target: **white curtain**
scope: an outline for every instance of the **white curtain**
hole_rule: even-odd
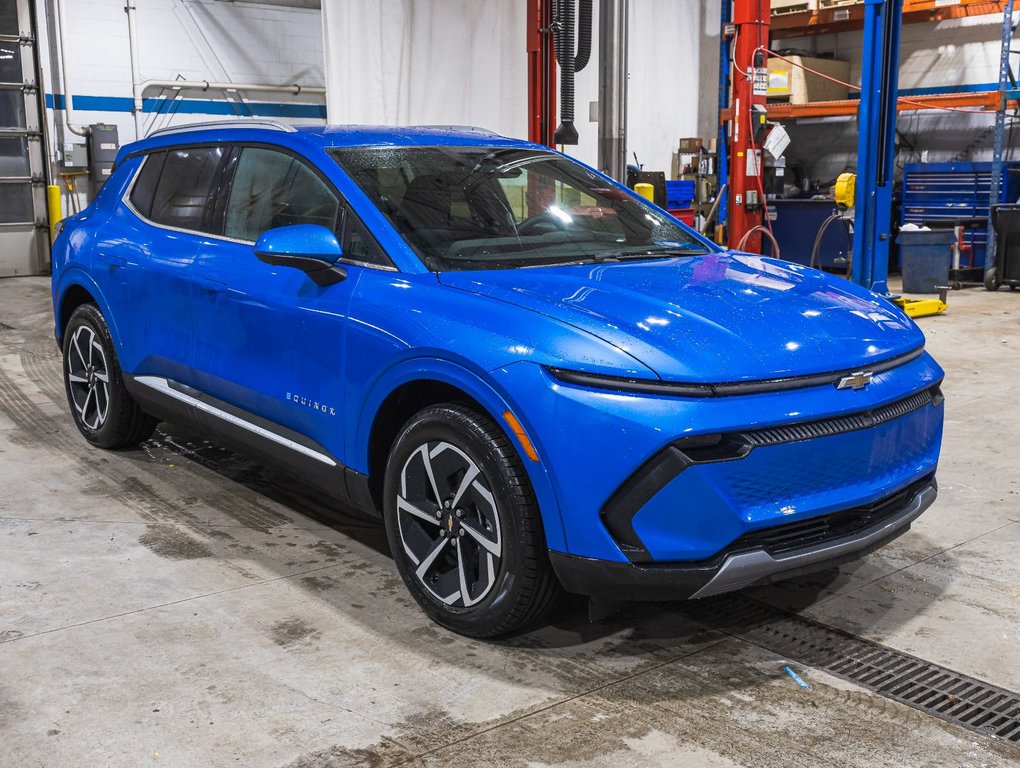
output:
[[[523,0],[322,0],[326,58],[327,110],[330,123],[479,125],[514,137],[527,135],[527,61],[525,51],[525,5]]]
[[[421,124],[468,124],[489,128],[509,136],[527,138],[527,107],[526,0],[322,0],[326,61],[327,108],[330,123]],[[628,160],[634,151],[646,168],[668,171],[680,136],[714,135],[717,122],[718,38],[720,0],[630,0]],[[594,166],[597,159],[597,125],[589,120],[589,103],[598,98],[597,37],[592,61],[576,78],[576,123],[581,144],[565,151]],[[594,8],[597,34],[598,2]]]

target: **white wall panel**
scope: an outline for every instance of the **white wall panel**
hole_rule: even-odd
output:
[[[140,74],[142,79],[227,79],[233,82],[298,82],[315,87],[324,84],[321,20],[320,11],[208,0],[138,0],[136,14],[140,46]],[[65,0],[68,25],[66,33],[72,93],[78,96],[128,98],[132,95],[127,21],[123,0]],[[123,101],[116,110],[83,109],[81,98],[75,102],[77,120],[82,123],[106,122],[117,125],[122,143],[134,139],[132,114],[123,110]],[[172,116],[145,115],[148,126],[216,119],[217,114],[190,114],[180,111]],[[48,92],[63,93],[55,51],[43,60]],[[53,23],[53,0],[40,0],[41,37],[48,41]],[[262,93],[248,99],[263,102],[321,103],[321,99]],[[200,92],[184,92],[183,99],[203,99]],[[224,93],[207,94],[222,107]],[[159,96],[159,91],[146,91],[146,98]],[[202,47],[212,51],[212,57],[203,54]]]

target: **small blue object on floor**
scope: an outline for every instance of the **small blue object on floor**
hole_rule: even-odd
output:
[[[784,666],[784,670],[798,685],[804,689],[810,689],[810,687],[797,673],[792,670],[790,666]]]

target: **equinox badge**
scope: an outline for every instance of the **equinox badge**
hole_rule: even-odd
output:
[[[869,371],[858,371],[843,377],[836,383],[836,388],[840,390],[846,389],[859,390],[867,386],[871,381],[873,377],[873,373]]]

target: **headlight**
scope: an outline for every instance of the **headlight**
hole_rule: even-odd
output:
[[[602,374],[593,374],[552,367],[545,368],[555,379],[563,382],[592,388],[649,394],[657,394],[694,397],[710,397],[715,394],[713,386],[708,384],[685,383],[611,376]]]
[[[711,383],[701,383],[649,380],[579,372],[553,367],[545,367],[551,376],[563,382],[587,387],[648,394],[669,395],[683,397],[711,397],[778,392],[830,384],[839,386],[843,377],[856,376],[866,373],[870,377],[905,364],[919,357],[925,351],[922,346],[903,354],[878,362],[830,372],[780,377],[768,379]]]

